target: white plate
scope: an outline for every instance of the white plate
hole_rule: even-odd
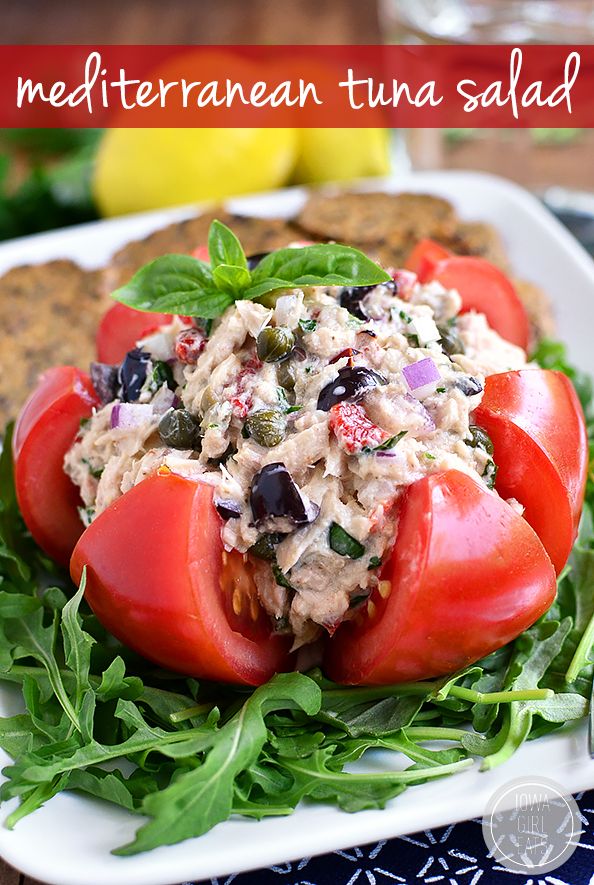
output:
[[[487,773],[479,773],[478,766],[458,776],[412,788],[380,811],[368,811],[350,815],[331,807],[302,805],[292,817],[255,821],[239,819],[226,822],[200,838],[135,857],[115,858],[109,850],[130,840],[141,819],[108,804],[71,794],[58,795],[39,811],[21,821],[12,833],[0,827],[0,853],[7,861],[29,875],[57,885],[158,885],[220,876],[438,826],[481,815],[496,788],[517,776],[546,773],[571,793],[594,787],[594,762],[588,758],[585,725],[527,744],[506,765]],[[564,228],[532,197],[515,185],[483,174],[454,172],[417,174],[384,182],[385,190],[410,189],[449,197],[463,218],[490,221],[502,232],[515,273],[542,286],[554,300],[561,337],[569,343],[572,358],[583,368],[594,372],[594,263]],[[96,223],[15,241],[0,245],[0,272],[16,264],[67,256],[89,267],[102,265],[116,247],[191,212],[185,209]],[[234,210],[261,215],[290,215],[302,204],[303,192],[295,189],[231,201]],[[7,689],[0,689],[0,715],[15,713],[16,695]],[[393,766],[394,758],[380,753],[368,765]],[[2,809],[2,821],[14,806],[12,802]],[[377,181],[365,185],[377,190]]]

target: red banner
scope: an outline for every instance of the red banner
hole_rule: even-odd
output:
[[[594,127],[594,46],[341,46],[53,46],[0,46],[0,127],[87,127],[110,126],[143,127],[366,127],[370,126],[417,127]]]

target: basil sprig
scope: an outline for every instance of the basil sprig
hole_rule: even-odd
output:
[[[389,275],[357,249],[337,244],[319,244],[304,247],[280,249],[267,255],[253,270],[249,270],[245,253],[235,233],[216,219],[211,225],[208,238],[209,264],[187,255],[171,254],[157,258],[140,269],[128,283],[114,292],[112,298],[139,311],[199,316],[206,319],[217,318],[236,300],[255,300],[275,290],[305,286],[367,286],[389,281]]]

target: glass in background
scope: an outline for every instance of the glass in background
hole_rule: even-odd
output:
[[[567,221],[574,217],[580,225],[584,222],[591,238],[594,225],[594,130],[590,129],[412,129],[400,132],[398,136],[400,161],[395,156],[394,169],[405,169],[402,158],[414,169],[468,169],[490,172],[518,182],[543,197],[555,212]],[[384,43],[506,43],[520,45],[528,43],[594,44],[594,0],[378,0]]]
[[[386,41],[391,43],[410,42],[482,43],[594,43],[594,3],[590,0],[380,0],[380,15]]]

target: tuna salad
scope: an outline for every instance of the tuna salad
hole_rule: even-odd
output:
[[[295,648],[314,642],[325,630],[331,634],[344,619],[355,616],[374,590],[384,591],[381,566],[398,540],[397,503],[409,485],[429,474],[456,468],[492,489],[496,471],[489,437],[472,421],[488,375],[526,367],[526,353],[492,331],[482,313],[460,313],[461,297],[436,282],[421,285],[409,271],[396,271],[393,281],[375,286],[298,288],[274,293],[262,302],[238,301],[212,324],[180,316],[138,341],[119,366],[92,364],[91,378],[103,404],[82,427],[65,460],[65,470],[81,491],[83,522],[88,525],[117,498],[156,470],[173,472],[212,485],[225,549],[249,556],[261,602],[276,631],[292,634]]]

